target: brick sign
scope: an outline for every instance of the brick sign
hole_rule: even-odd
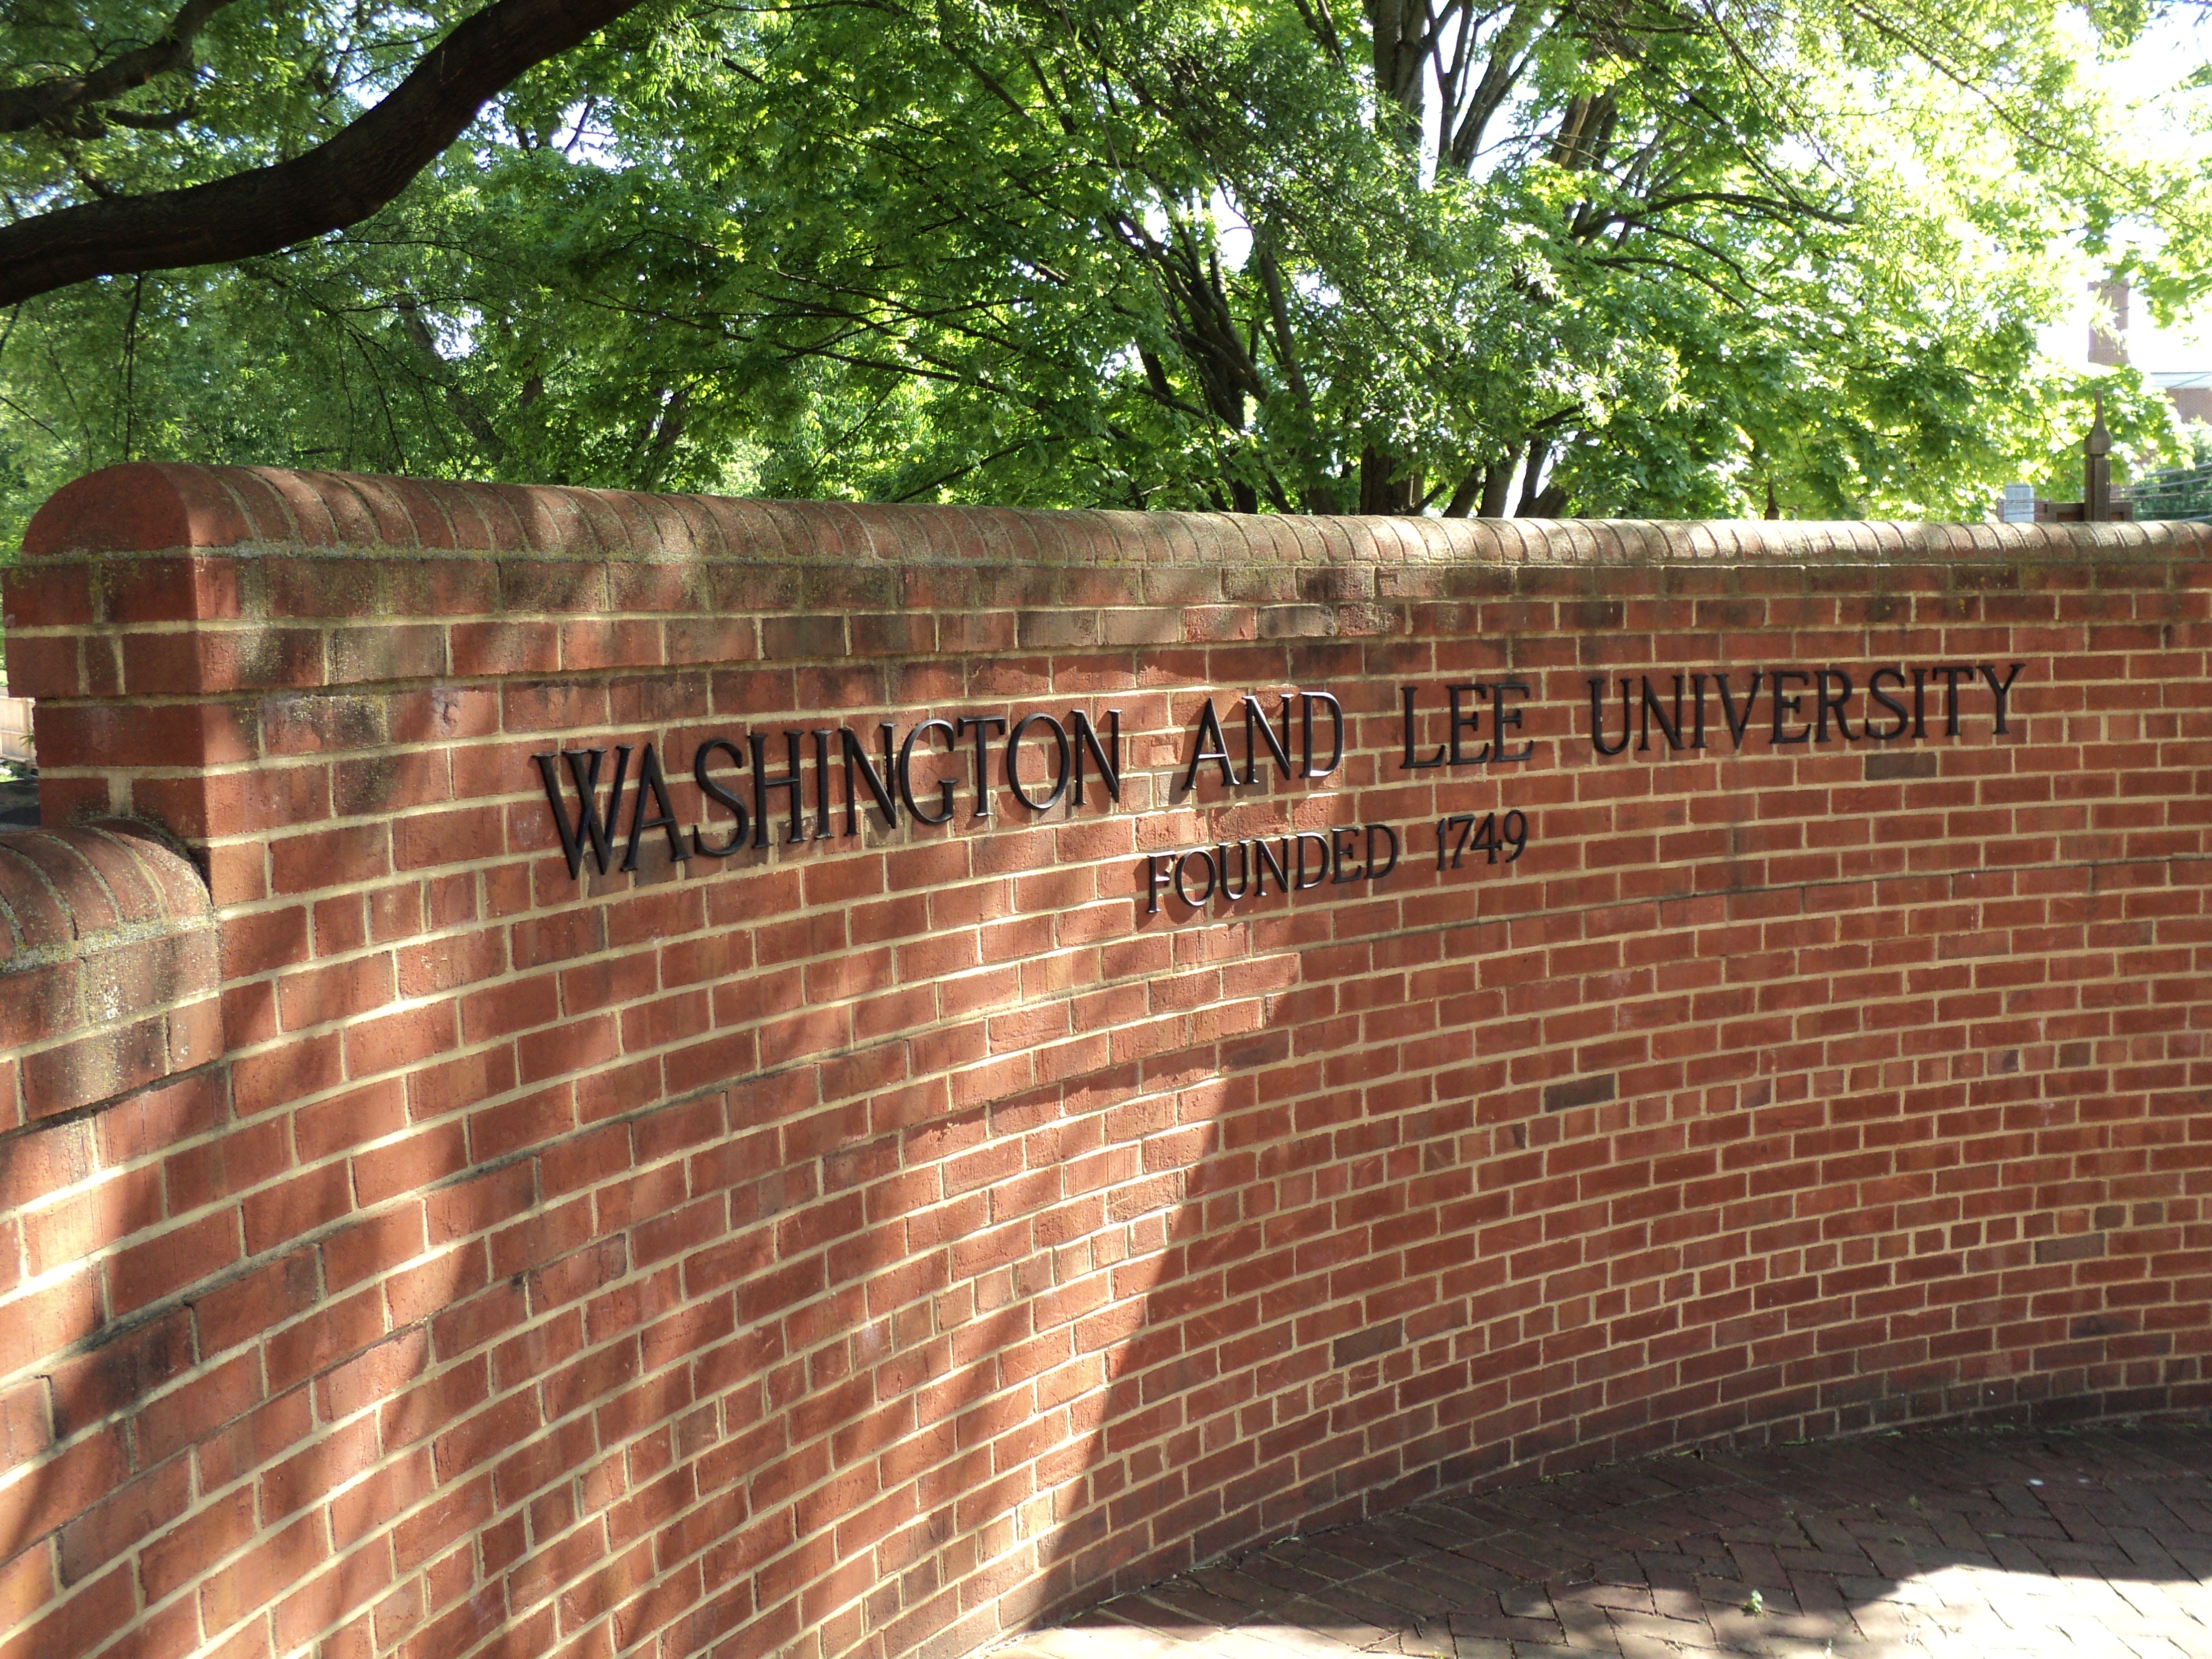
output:
[[[1107,739],[1079,708],[1061,719],[1044,710],[880,723],[880,766],[852,726],[782,727],[775,735],[785,770],[775,773],[768,733],[708,737],[696,745],[689,769],[702,801],[720,810],[721,822],[684,830],[653,743],[616,745],[606,793],[599,786],[606,748],[532,754],[569,874],[580,878],[587,854],[604,876],[623,834],[624,783],[638,755],[619,869],[635,872],[644,836],[663,835],[671,862],[722,859],[771,846],[771,797],[781,805],[786,843],[860,836],[864,811],[884,830],[896,830],[902,810],[918,825],[953,823],[965,788],[969,823],[994,820],[993,775],[1030,816],[1086,802],[1086,757],[1100,810],[1121,800],[1121,709],[1106,709]],[[1768,713],[1757,730],[1775,750],[1796,744],[1927,739],[1933,686],[1943,736],[1961,735],[1961,685],[1990,699],[1991,736],[2007,735],[2009,699],[2024,663],[1860,666],[1752,669],[1738,692],[1730,671],[1673,674],[1664,693],[1650,674],[1620,679],[1620,732],[1607,740],[1605,678],[1589,678],[1590,746],[1601,757],[1652,751],[1655,725],[1665,753],[1708,750],[1708,687],[1717,712],[1712,733],[1741,751],[1765,692]],[[1278,893],[1389,878],[1413,828],[1370,822],[1145,855],[1146,913],[1158,915],[1164,893],[1195,915],[1218,898],[1232,904]],[[1194,720],[1179,793],[1326,781],[1344,766],[1347,727],[1342,700],[1330,690],[1293,690],[1279,694],[1279,729],[1256,695],[1240,696],[1243,766],[1240,772],[1213,697],[1204,698]],[[1448,738],[1424,757],[1419,685],[1401,685],[1403,771],[1525,764],[1535,757],[1534,743],[1520,737],[1529,684],[1504,678],[1438,686]],[[1471,849],[1489,865],[1518,860],[1532,831],[1528,813],[1510,809],[1438,817],[1431,832],[1437,870],[1460,870]],[[733,790],[723,775],[750,765],[750,795]],[[1316,714],[1326,718],[1326,758],[1316,745]],[[973,767],[959,765],[972,733]],[[917,747],[926,775],[916,794]],[[811,744],[812,817],[805,758]]]
[[[0,838],[0,1643],[44,1659],[169,1654],[958,1659],[1038,1620],[1233,1551],[1422,1500],[1645,1452],[1953,1420],[2030,1425],[2212,1406],[2212,528],[2192,526],[1602,525],[876,508],[136,465],[72,483],[40,513],[0,586],[11,689],[35,698],[46,829]]]

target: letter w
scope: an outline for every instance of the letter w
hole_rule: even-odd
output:
[[[598,783],[601,763],[607,750],[561,751],[560,757],[566,759],[580,799],[580,824],[571,824],[562,799],[554,753],[533,755],[543,778],[548,800],[572,879],[580,876],[585,845],[587,841],[600,873],[607,872],[611,854],[609,836],[618,817],[622,793],[632,748],[619,744],[606,811],[603,817],[599,808]]]

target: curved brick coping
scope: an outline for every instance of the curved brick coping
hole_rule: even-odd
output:
[[[209,890],[188,861],[137,824],[114,821],[64,830],[0,833],[0,1128],[92,1106],[216,1059],[221,1047],[216,917]]]
[[[541,486],[442,482],[261,468],[131,462],[75,480],[43,506],[26,530],[27,556],[253,549],[313,555],[374,547],[382,556],[477,554],[621,562],[855,560],[906,563],[1408,565],[1468,562],[1600,564],[1660,561],[1796,562],[2155,556],[2212,543],[2212,529],[2185,524],[2045,526],[1845,522],[1525,520],[1042,511],[763,501]]]

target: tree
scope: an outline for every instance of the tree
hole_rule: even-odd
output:
[[[1393,0],[1340,19],[1321,0],[1134,0],[1109,9],[1059,1],[837,0],[782,11],[698,8],[516,83],[383,214],[304,250],[40,301],[0,362],[15,409],[0,424],[28,490],[67,427],[85,461],[157,428],[173,453],[253,452],[206,334],[280,342],[283,365],[256,364],[287,413],[256,457],[641,485],[1083,504],[1559,514],[1759,511],[1978,513],[1988,487],[2077,434],[2087,394],[2036,360],[2032,331],[2055,301],[2045,251],[2057,231],[2155,202],[2161,181],[2115,153],[2077,71],[2085,46],[2032,0],[1735,8],[1632,0]],[[2121,376],[2114,429],[2152,437],[2162,413]]]
[[[2045,252],[2057,230],[2151,197],[2146,170],[2116,162],[2095,102],[2070,84],[2080,49],[2040,7],[1990,1],[1963,11],[1692,9],[1618,0],[1391,0],[1345,22],[1316,0],[1249,6],[1151,0],[1108,11],[1049,0],[986,6],[872,0],[704,20],[660,62],[649,100],[609,82],[602,166],[538,175],[534,236],[556,250],[558,273],[479,290],[486,312],[518,319],[550,431],[635,422],[600,403],[647,366],[696,434],[732,426],[763,442],[766,481],[788,491],[1332,510],[1555,513],[1758,511],[1770,489],[1793,512],[1978,511],[1988,484],[2047,443],[2075,390],[2037,363],[2033,332],[2054,299]],[[2163,415],[2125,376],[2112,398],[2125,428],[2148,436]],[[563,331],[532,331],[538,284],[560,292]]]

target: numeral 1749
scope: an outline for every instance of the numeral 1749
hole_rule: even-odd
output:
[[[1522,854],[1528,837],[1528,819],[1522,811],[1514,809],[1501,815],[1492,812],[1478,816],[1470,812],[1442,817],[1437,823],[1437,869],[1461,867],[1463,856],[1471,851],[1482,854],[1489,864],[1516,861]]]

